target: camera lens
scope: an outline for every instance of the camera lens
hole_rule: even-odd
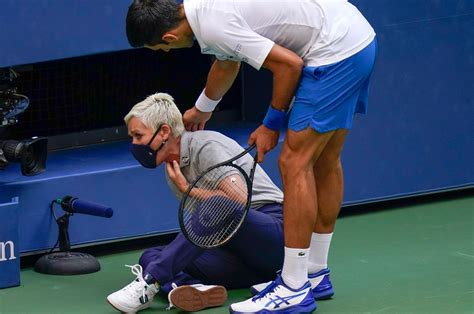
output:
[[[36,166],[37,162],[36,157],[35,159],[35,154],[34,150],[32,146],[27,146],[29,147],[25,147],[23,152],[22,153],[22,164],[28,171],[29,172],[33,171]]]
[[[20,162],[22,174],[26,176],[30,176],[38,174],[44,171],[46,166],[47,152],[47,138],[33,138],[33,139],[22,141],[9,140],[5,141],[0,141],[0,148],[3,150],[6,160],[10,162]]]
[[[1,148],[2,148],[6,157],[8,161],[15,162],[19,162],[21,157],[21,152],[23,148],[23,144],[21,142],[13,140],[6,140],[8,141],[4,141]]]

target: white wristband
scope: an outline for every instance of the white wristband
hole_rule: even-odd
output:
[[[212,112],[220,101],[222,99],[217,100],[213,100],[209,98],[205,95],[205,91],[204,89],[198,98],[195,104],[195,106],[199,111],[204,112]]]

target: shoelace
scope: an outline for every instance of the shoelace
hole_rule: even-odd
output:
[[[174,307],[175,307],[173,303],[172,304],[170,297],[169,299],[169,305],[166,309],[166,310],[170,310]],[[171,284],[172,290],[168,293],[172,293],[170,292],[178,287],[174,282]]]
[[[146,303],[145,300],[147,300],[146,293],[148,286],[145,281],[143,277],[142,270],[143,272],[142,266],[138,264],[134,264],[136,265],[125,265],[125,266],[130,268],[132,273],[137,276],[138,282],[139,283],[143,283],[142,296],[141,303]],[[134,286],[135,281],[130,284],[124,288],[124,290],[128,290],[133,284]]]
[[[255,296],[252,299],[253,302],[257,302],[256,301],[269,295],[275,291],[279,284],[278,284],[276,280],[275,280],[259,293]]]

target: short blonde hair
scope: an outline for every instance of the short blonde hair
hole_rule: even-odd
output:
[[[172,133],[175,137],[181,136],[185,130],[181,114],[174,101],[173,97],[166,93],[156,93],[149,96],[144,100],[136,104],[124,118],[124,120],[127,125],[132,117],[138,118],[143,124],[154,132],[157,130],[158,126],[165,123],[170,126]]]

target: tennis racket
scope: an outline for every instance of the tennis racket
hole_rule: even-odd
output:
[[[248,153],[255,148],[255,144],[246,149],[241,153],[228,160],[210,167],[197,177],[184,194],[181,200],[179,210],[179,221],[182,232],[189,241],[202,248],[213,248],[223,245],[233,237],[243,223],[251,204],[253,179],[257,161],[257,154],[255,154],[249,174],[241,167],[234,162]]]

